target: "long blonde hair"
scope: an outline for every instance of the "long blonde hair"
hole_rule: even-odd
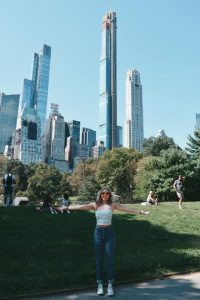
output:
[[[109,187],[104,187],[98,192],[97,196],[96,203],[98,207],[102,204],[102,200],[101,195],[104,190],[108,191],[109,195],[109,198],[107,204],[110,205],[112,204],[112,196],[113,198],[111,190]]]

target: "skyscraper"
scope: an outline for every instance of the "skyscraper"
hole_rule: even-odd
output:
[[[4,147],[8,144],[9,140],[11,143],[11,139],[14,131],[16,127],[17,119],[17,115],[19,103],[19,99],[20,95],[19,94],[11,95],[7,95],[3,93],[0,93],[0,153],[4,153]]]
[[[196,120],[195,131],[200,130],[200,115],[198,112],[196,115]]]
[[[74,159],[77,155],[78,150],[80,142],[80,122],[78,121],[72,120],[71,122],[67,122],[69,132],[70,136],[68,137],[67,138],[67,144],[65,150],[65,158],[68,162],[69,166],[69,168],[71,171],[74,167]]]
[[[123,127],[121,126],[117,126],[117,147],[119,147],[119,148],[123,147]]]
[[[78,121],[72,120],[71,122],[67,122],[69,130],[70,136],[73,137],[75,142],[79,144],[80,142],[80,122]]]
[[[15,133],[12,144],[14,151],[13,157],[27,164],[30,163],[38,162],[42,160],[41,151],[41,137],[44,131],[44,127],[46,120],[47,102],[48,94],[49,72],[50,68],[51,48],[50,46],[44,45],[42,49],[39,54],[35,53],[34,55],[31,79],[24,79],[23,83],[22,92],[20,98],[20,103],[19,107],[17,125]]]
[[[99,140],[103,141],[106,149],[111,149],[117,146],[117,46],[116,42],[117,28],[116,12],[111,12],[103,17],[102,26],[102,45],[100,61],[100,86],[99,97],[99,116],[100,120],[99,127]]]
[[[96,141],[96,131],[93,130],[88,128],[82,128],[81,139],[81,143],[85,145],[89,145],[87,146],[92,147],[95,145]]]
[[[130,68],[127,72],[126,81],[126,107],[125,130],[125,137],[124,146],[128,148],[132,147],[138,150],[138,151],[142,151],[143,149],[144,130],[143,127],[143,107],[142,90],[142,86],[140,80],[140,75],[138,71]]]
[[[51,107],[52,110],[46,123],[44,134],[42,138],[42,147],[43,161],[58,168],[61,171],[65,171],[65,173],[68,169],[68,165],[66,160],[65,159],[65,142],[66,138],[65,133],[66,133],[65,128],[65,123],[64,118],[58,111],[58,105],[53,103],[52,102]]]
[[[32,77],[33,85],[31,102],[31,106],[33,107],[37,107],[37,111],[41,124],[41,135],[42,133],[43,135],[46,118],[47,106],[48,95],[49,77],[50,68],[51,52],[51,47],[47,45],[43,45],[43,49],[40,50],[39,55],[38,53],[34,53],[34,57],[32,71]]]
[[[67,138],[67,142],[65,150],[65,158],[68,163],[69,167],[70,170],[72,171],[74,167],[74,157],[76,156],[77,148],[77,144],[78,146],[77,142],[76,142],[74,137],[70,136],[68,137]]]
[[[13,158],[21,161],[26,164],[40,162],[41,160],[41,125],[40,121],[38,117],[37,111],[31,103],[33,86],[33,81],[28,79],[24,79],[20,99],[20,104],[18,114],[17,124],[16,129],[13,136],[12,142],[13,154]]]
[[[97,158],[101,156],[106,149],[105,149],[103,141],[97,141],[96,145],[93,147],[92,148],[92,156],[93,158]]]

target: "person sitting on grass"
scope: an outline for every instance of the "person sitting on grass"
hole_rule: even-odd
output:
[[[150,212],[141,211],[129,208],[116,202],[114,203],[112,202],[113,198],[111,190],[107,187],[103,187],[98,194],[96,201],[81,205],[71,205],[67,208],[69,211],[78,210],[88,211],[91,210],[95,211],[96,221],[96,226],[94,232],[94,245],[96,260],[96,267],[97,291],[98,295],[104,295],[103,284],[103,275],[104,253],[106,257],[107,271],[108,286],[107,290],[108,296],[114,296],[113,284],[114,276],[114,264],[115,242],[115,233],[114,229],[112,225],[112,215],[115,210],[123,211],[132,214],[145,215]]]
[[[63,197],[61,201],[61,207],[59,209],[60,212],[63,213],[63,211],[68,211],[66,212],[70,213],[68,209],[69,206],[71,202],[69,198],[69,196],[67,192],[66,191],[63,195]]]
[[[44,200],[40,202],[40,206],[35,208],[37,209],[36,210],[41,212],[44,211],[48,211],[52,214],[57,214],[57,211],[55,207],[53,207],[52,203],[52,199],[50,195],[48,194],[47,194],[44,199]]]
[[[147,205],[158,205],[158,200],[155,192],[151,191],[149,193],[146,201]]]

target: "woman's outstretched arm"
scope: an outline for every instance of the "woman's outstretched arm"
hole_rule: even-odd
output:
[[[86,211],[93,210],[97,207],[96,206],[95,202],[90,202],[92,203],[80,205],[71,205],[66,208],[66,210],[72,211],[73,210],[81,210]]]
[[[138,214],[145,215],[149,213],[149,211],[137,210],[129,208],[127,206],[117,203],[113,203],[112,205],[113,209],[120,210],[118,211],[123,211],[133,214]]]

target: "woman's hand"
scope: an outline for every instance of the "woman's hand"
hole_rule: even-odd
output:
[[[145,211],[141,210],[140,213],[142,215],[146,215],[150,213],[150,211]]]

